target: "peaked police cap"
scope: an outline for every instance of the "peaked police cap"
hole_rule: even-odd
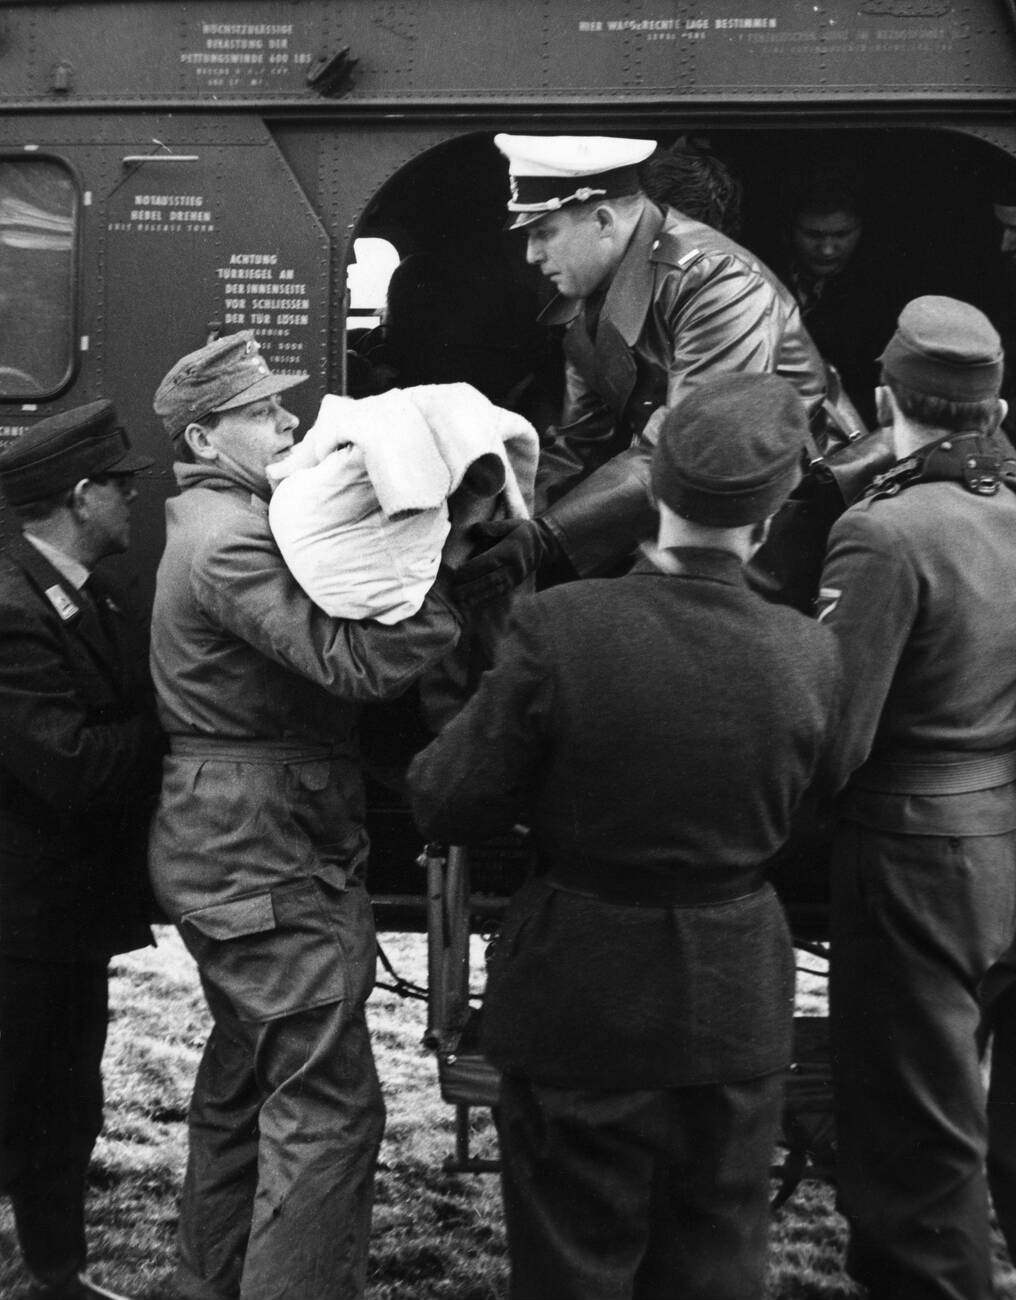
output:
[[[0,489],[13,507],[36,502],[70,489],[81,480],[108,474],[129,474],[153,466],[153,459],[135,453],[110,401],[102,399],[42,419],[0,455]]]

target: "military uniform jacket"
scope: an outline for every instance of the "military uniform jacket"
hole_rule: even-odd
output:
[[[155,719],[144,637],[120,595],[96,576],[89,582],[97,603],[92,605],[27,542],[19,538],[0,557],[0,852],[0,950],[9,955],[58,961],[98,960],[148,943],[144,854],[148,823],[158,785],[162,746]]]
[[[607,292],[592,333],[587,303],[557,298],[544,315],[549,324],[565,324],[566,394],[562,425],[549,431],[537,479],[537,511],[548,520],[574,569],[583,577],[627,567],[636,544],[654,531],[655,516],[648,488],[649,466],[661,418],[649,419],[661,408],[674,406],[688,388],[719,373],[778,372],[794,384],[811,412],[821,405],[825,392],[825,368],[805,328],[793,296],[754,255],[716,231],[669,208],[665,215],[651,203],[646,209]]]
[[[794,975],[784,917],[761,868],[788,834],[790,816],[826,751],[839,683],[834,639],[796,611],[768,605],[747,589],[739,560],[727,552],[682,550],[680,575],[665,574],[645,559],[625,578],[570,583],[518,602],[506,641],[472,701],[414,762],[408,774],[414,810],[424,833],[456,842],[481,839],[522,823],[531,827],[542,872],[515,898],[492,965],[484,1014],[484,1048],[499,1066],[554,1086],[637,1088],[730,1081],[781,1068],[788,1053]],[[669,889],[672,906],[633,906],[652,882]],[[631,893],[628,901],[606,901],[605,892]]]
[[[177,465],[181,494],[167,503],[167,545],[158,571],[152,629],[152,666],[162,722],[172,746],[152,835],[151,870],[157,898],[173,921],[187,920],[211,939],[229,939],[270,930],[275,925],[271,890],[316,878],[341,891],[347,876],[363,867],[368,849],[357,740],[359,704],[396,696],[453,649],[459,634],[459,616],[437,592],[430,593],[418,614],[393,626],[330,617],[312,603],[288,571],[270,533],[267,502],[251,486],[214,467]]]
[[[819,617],[837,635],[849,687],[835,761],[838,784],[847,786],[841,806],[845,815],[879,829],[912,834],[987,835],[1016,829],[1016,793],[999,757],[1016,750],[1016,584],[1016,493],[1002,485],[993,495],[975,495],[959,481],[918,481],[888,495],[873,494],[851,507],[834,525],[821,582]],[[996,776],[979,780],[981,766]],[[943,792],[958,781],[967,788]]]

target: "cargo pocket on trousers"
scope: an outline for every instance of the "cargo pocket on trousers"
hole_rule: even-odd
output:
[[[259,1022],[274,1019],[343,999],[347,994],[344,953],[334,913],[341,895],[338,890],[324,890],[316,879],[309,877],[279,885],[270,891],[231,900],[188,912],[181,920],[181,930],[187,946],[198,963],[203,979],[229,1000],[240,1020]]]

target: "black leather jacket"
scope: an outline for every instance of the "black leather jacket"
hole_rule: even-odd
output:
[[[685,390],[718,372],[778,372],[795,384],[811,414],[820,408],[825,394],[825,368],[804,326],[794,297],[756,257],[723,235],[675,211],[648,203],[602,304],[594,342],[589,336],[583,301],[557,298],[543,315],[550,324],[568,324],[564,344],[567,363],[565,410],[562,425],[549,431],[537,480],[537,508],[581,577],[626,568],[633,549],[655,528],[655,514],[648,486],[650,460],[661,417],[651,418],[659,409],[676,405]]]

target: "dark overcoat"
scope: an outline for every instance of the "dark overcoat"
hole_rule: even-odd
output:
[[[761,866],[787,837],[792,812],[824,760],[840,687],[835,643],[827,630],[789,609],[767,605],[747,588],[738,557],[718,550],[679,550],[680,573],[665,573],[645,559],[625,578],[565,584],[518,603],[495,666],[483,679],[473,700],[414,762],[408,777],[417,820],[427,835],[460,843],[500,833],[519,821],[531,827],[541,872],[515,899],[492,962],[484,1014],[484,1050],[501,1068],[554,1086],[631,1089],[729,1082],[778,1070],[787,1061],[793,989],[791,952],[783,914]]]
[[[94,601],[78,592],[30,543],[18,538],[0,557],[0,936],[0,954],[56,961],[102,960],[148,942],[144,853],[148,824],[158,786],[162,749],[155,717],[143,632],[120,594],[107,582],[93,575]]]

